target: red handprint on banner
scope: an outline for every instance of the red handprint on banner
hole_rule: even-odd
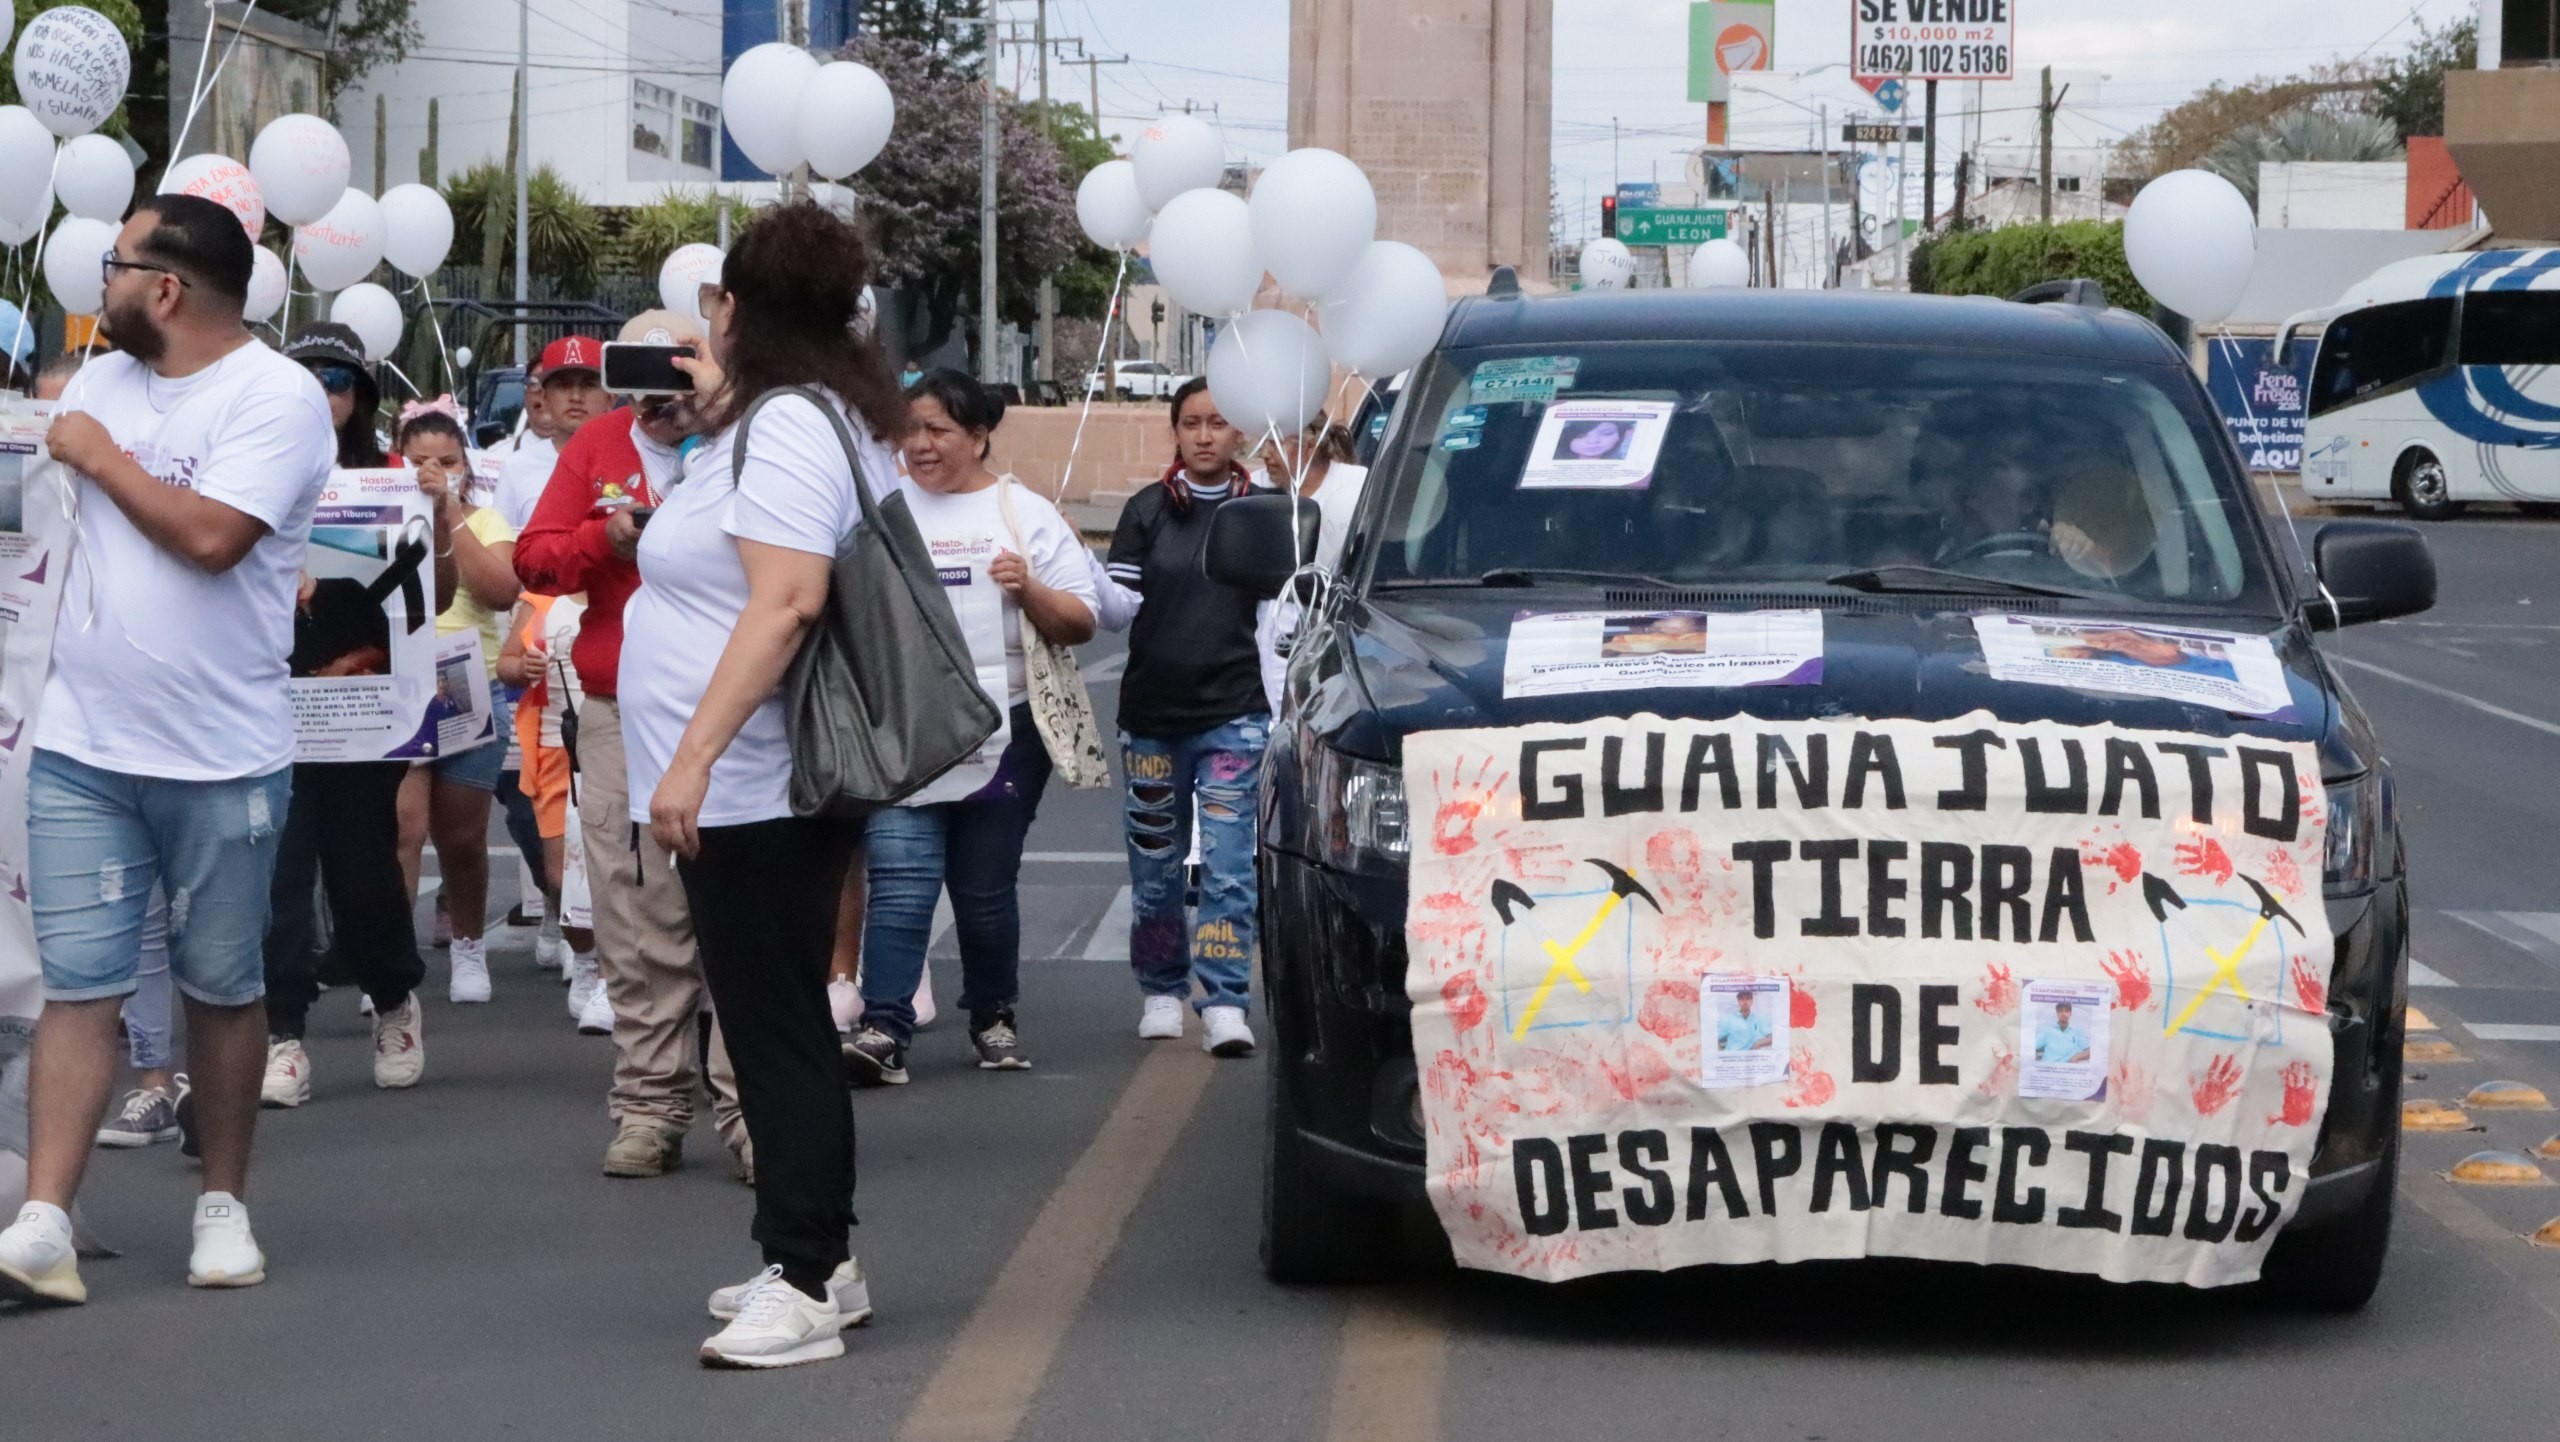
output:
[[[2282,1073],[2284,1087],[2281,1113],[2269,1118],[2269,1125],[2305,1126],[2312,1120],[2315,1102],[2316,1074],[2308,1061],[2295,1061],[2287,1064]]]
[[[2128,1011],[2138,1011],[2148,1004],[2151,994],[2151,984],[2147,968],[2139,952],[2111,952],[2101,967],[2115,983],[2117,990],[2115,1006]]]
[[[2216,838],[2206,837],[2199,843],[2183,843],[2177,846],[2175,853],[2181,874],[2207,877],[2217,884],[2227,883],[2233,875],[2233,863]]]
[[[1818,1069],[1810,1048],[1799,1048],[1793,1051],[1788,1068],[1793,1088],[1784,1102],[1788,1108],[1817,1107],[1826,1104],[1836,1095],[1836,1082],[1830,1073]]]
[[[1987,1015],[2002,1016],[2013,1014],[2018,1004],[2019,992],[2009,967],[1999,963],[1987,963],[1980,995],[1972,1003]]]
[[[2316,972],[2307,954],[2297,954],[2291,958],[2291,976],[2298,1006],[2315,1013],[2325,1011],[2327,999],[2326,980]]]
[[[2229,1104],[2238,1091],[2242,1073],[2235,1058],[2226,1054],[2216,1057],[2203,1073],[2191,1076],[2190,1097],[2199,1115],[2211,1116]]]
[[[1471,779],[1464,774],[1468,758],[1460,757],[1445,781],[1436,769],[1433,774],[1434,792],[1444,797],[1436,813],[1432,833],[1432,848],[1442,856],[1457,856],[1472,851],[1477,844],[1475,825],[1510,777],[1507,771],[1489,780],[1495,763],[1491,757],[1482,759]]]
[[[2014,1091],[2018,1073],[2018,1063],[2015,1051],[2004,1048],[1996,1054],[1990,1071],[1976,1089],[1979,1096],[1992,1099],[2004,1098]]]
[[[2147,1118],[2154,1102],[2156,1089],[2150,1075],[2140,1067],[2127,1060],[2119,1066],[2116,1076],[2116,1095],[2122,1116],[2129,1120],[2139,1120]]]

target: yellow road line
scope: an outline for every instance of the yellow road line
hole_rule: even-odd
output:
[[[1202,1099],[1215,1063],[1204,1052],[1178,1042],[1157,1045],[1140,1065],[1111,1114],[1040,1211],[919,1396],[898,1434],[901,1442],[1003,1442],[1017,1434],[1067,1331],[1081,1310],[1100,1271],[1117,1248],[1123,1229]]]
[[[1435,1442],[1441,1434],[1441,1409],[1448,1354],[1448,1331],[1436,1308],[1375,1291],[1354,1296],[1344,1322],[1326,1442]]]

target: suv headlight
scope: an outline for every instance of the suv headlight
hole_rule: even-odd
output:
[[[2380,807],[2378,773],[2371,773],[2326,787],[2328,813],[2323,888],[2332,894],[2360,892],[2371,885]]]
[[[1316,825],[1328,864],[1344,869],[1359,870],[1402,867],[1410,854],[1410,840],[1406,800],[1399,768],[1350,756],[1319,746],[1314,776]]]

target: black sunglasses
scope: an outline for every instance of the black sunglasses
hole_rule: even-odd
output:
[[[120,259],[109,253],[101,257],[102,284],[111,284],[116,270],[125,269],[148,271],[169,275],[178,280],[182,287],[191,287],[191,282],[172,268],[155,264]]]
[[[344,394],[354,390],[360,378],[356,370],[342,365],[324,364],[313,368],[314,373],[326,392],[332,394]]]

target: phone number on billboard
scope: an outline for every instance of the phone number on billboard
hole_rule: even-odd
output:
[[[2007,44],[1922,44],[1871,42],[1859,45],[1855,73],[1862,77],[1957,78],[2005,79],[2011,76],[2011,52]]]

